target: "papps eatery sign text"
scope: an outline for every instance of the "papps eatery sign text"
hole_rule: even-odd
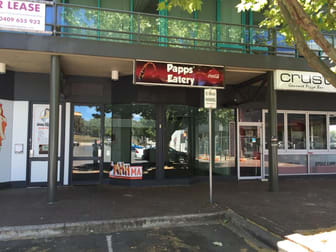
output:
[[[0,29],[4,29],[20,31],[43,32],[45,31],[45,4],[36,2],[10,1],[12,0],[0,0]]]
[[[187,64],[174,63],[160,62],[148,61],[136,60],[135,63],[134,84],[149,85],[174,86],[184,87],[215,88],[224,88],[224,67],[216,66],[193,65]]]
[[[274,73],[275,89],[278,90],[306,91],[315,92],[322,92],[335,93],[336,89],[319,73],[315,72],[302,72],[298,71],[280,70],[275,70]]]

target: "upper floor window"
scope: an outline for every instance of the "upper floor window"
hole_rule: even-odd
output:
[[[153,14],[158,14],[158,9],[157,11],[158,4],[158,0],[133,0],[133,11],[137,12]]]
[[[198,11],[196,15],[198,20],[205,20],[216,21],[216,0],[206,0],[208,1],[203,1],[203,3],[201,11]]]
[[[61,2],[77,5],[81,5],[88,6],[97,7],[98,5],[98,1],[96,0],[64,0]]]
[[[218,15],[217,19],[219,22],[237,24],[241,24],[241,13],[238,13],[238,11],[236,11],[236,7],[240,2],[240,0],[219,0],[221,1],[217,1]]]

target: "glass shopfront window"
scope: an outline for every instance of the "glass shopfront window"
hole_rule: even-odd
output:
[[[215,158],[214,175],[236,175],[237,170],[236,167],[236,132],[235,113],[233,109],[217,109],[214,114],[215,126]]]
[[[191,135],[193,130],[193,108],[187,106],[181,105],[170,105],[166,107],[166,117],[165,142],[166,144],[164,148],[165,155],[165,163],[164,167],[165,173],[165,177],[167,178],[184,177],[192,175],[192,167],[191,165],[193,149],[192,143],[192,139]]]
[[[319,155],[315,154],[310,156],[310,172],[313,173],[336,173],[336,156],[334,155],[329,155],[323,154]]]
[[[126,180],[133,179],[151,179],[155,178],[156,164],[155,154],[151,153],[155,148],[156,134],[155,121],[155,110],[153,105],[129,104],[121,105],[91,106],[82,105],[74,106],[73,127],[73,149],[72,182],[89,183],[97,183],[109,178]]]
[[[329,133],[330,145],[330,149],[336,149],[336,116],[334,115],[330,115],[329,120]]]
[[[132,166],[142,166],[143,179],[151,179],[155,178],[156,165],[155,152],[155,140],[156,136],[155,119],[155,110],[153,105],[131,104],[122,104],[118,105],[105,106],[105,126],[104,149],[104,176],[108,178],[108,174],[111,170],[111,161],[114,165],[123,162],[129,164]]]
[[[281,111],[278,114],[278,127],[279,149],[283,149],[278,156],[278,164],[279,174],[311,174],[336,173],[336,163],[335,154],[331,154],[336,150],[336,118],[335,114],[324,112],[316,113],[318,112],[295,113],[295,111]],[[268,156],[266,152],[264,156],[264,161],[265,174],[268,174]],[[266,133],[265,142],[268,138],[267,132],[268,124],[268,115],[265,111],[265,121]],[[292,150],[300,150],[300,152],[294,154]],[[285,139],[284,135],[288,135],[288,139]],[[309,140],[309,145],[306,144],[306,140]],[[309,138],[305,139],[308,132]],[[286,126],[286,120],[287,122],[287,127],[284,127],[284,122]],[[283,140],[288,141],[282,144]],[[288,146],[287,149],[282,146]]]
[[[307,155],[280,155],[278,159],[279,170],[279,174],[306,174],[308,171],[307,166],[308,168]]]
[[[252,108],[247,105],[239,108],[239,121],[242,122],[261,122],[262,120],[262,114],[260,109],[258,108]]]
[[[236,134],[235,113],[233,109],[217,109],[214,113],[213,117],[214,119],[214,162],[213,175],[236,175],[237,171],[236,166]],[[202,109],[198,109],[195,118],[195,169],[194,174],[200,176],[207,176],[209,173],[209,140],[208,117],[208,110]]]
[[[280,175],[311,174],[327,174],[336,173],[336,161],[334,153],[336,149],[336,116],[334,113],[322,112],[315,112],[297,113],[294,111],[280,111],[278,114],[278,127],[279,149],[284,149],[278,153],[278,170]],[[268,175],[268,152],[264,156],[264,164],[265,174]],[[268,138],[267,134],[268,122],[268,116],[266,111],[264,119],[266,133],[265,142]],[[288,147],[288,149],[281,147],[280,143],[282,139],[288,141],[283,145]],[[287,127],[283,127],[283,122],[288,125]],[[307,146],[306,141],[309,140],[309,145]],[[300,152],[292,152],[295,150],[300,150]],[[287,139],[283,136],[289,135]],[[308,135],[308,139],[306,139],[306,134]],[[279,117],[281,114],[281,120]]]
[[[262,175],[261,171],[262,165],[261,160],[262,162],[261,151],[261,127],[256,125],[240,125],[239,128],[239,178],[244,177],[259,177]]]
[[[74,138],[73,147],[73,155],[77,157],[88,157],[92,156],[97,157],[98,153],[96,146],[100,143],[100,136],[101,138],[100,131],[101,124],[100,117],[100,106],[94,106],[90,107],[88,106],[74,106],[74,133],[73,140]]]
[[[278,143],[278,149],[285,149],[286,143],[288,146],[288,150],[307,150],[306,141],[306,129],[309,129],[309,149],[314,150],[328,150],[328,134],[329,134],[330,150],[336,149],[336,116],[326,113],[307,112],[308,122],[306,120],[306,114],[301,114],[293,112],[280,111],[277,115]],[[265,112],[264,122],[265,126],[265,147],[267,150],[267,139],[269,139],[268,119],[268,112]],[[285,121],[287,121],[287,128],[285,128]],[[289,135],[285,142],[285,135]],[[327,130],[328,127],[329,132]]]
[[[72,182],[79,183],[95,183],[123,181],[131,179],[155,179],[157,166],[156,123],[157,114],[154,105],[142,104],[113,104],[96,106],[84,105],[74,105],[73,130]],[[179,178],[195,176],[208,176],[209,166],[208,110],[182,105],[168,105],[165,109],[165,116],[162,151],[164,160],[164,178]],[[214,134],[213,138],[214,162],[213,174],[219,176],[236,175],[236,134],[235,111],[231,109],[218,109],[213,112],[213,126]],[[142,177],[132,176],[128,174],[135,167],[141,167]]]
[[[280,154],[282,155],[278,155],[278,174],[281,175],[286,175],[303,174],[307,174],[308,171],[307,166],[308,166],[307,159],[307,155],[300,155],[302,154],[294,155],[286,155]],[[268,175],[269,173],[269,156],[265,154],[265,160],[264,164],[265,168],[265,174]]]
[[[310,149],[327,149],[327,145],[326,120],[326,115],[318,115],[310,114],[309,117],[309,135]]]
[[[284,125],[284,114],[282,113],[278,113],[277,116],[277,126],[278,144],[278,149],[283,149],[285,148]],[[268,113],[265,113],[265,131],[266,135],[265,148],[268,149],[268,143],[267,139],[269,139],[269,126],[268,121],[269,123]]]
[[[298,150],[306,149],[306,127],[305,114],[288,114],[287,119],[288,117],[288,149],[300,149]]]
[[[73,125],[73,153],[72,174],[72,182],[93,181],[98,182],[100,178],[100,163],[101,137],[101,106],[85,106],[80,105],[74,106]]]
[[[195,132],[195,147],[196,151],[195,160],[196,158],[195,167],[195,175],[203,176],[207,176],[209,173],[209,147],[208,120],[208,111],[204,109],[198,109],[197,111],[195,121],[196,119],[195,125],[196,123]]]

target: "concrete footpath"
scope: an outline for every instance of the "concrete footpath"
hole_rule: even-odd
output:
[[[18,236],[24,230],[33,237],[37,234],[54,235],[87,232],[104,232],[111,229],[116,230],[157,226],[190,224],[205,221],[217,221],[230,222],[237,233],[246,232],[274,248],[276,242],[293,233],[307,234],[336,229],[336,177],[309,177],[305,178],[292,178],[280,179],[280,192],[276,193],[268,192],[268,183],[257,181],[242,181],[238,182],[228,181],[214,182],[214,204],[210,206],[209,201],[208,183],[202,183],[185,186],[157,187],[123,187],[107,185],[60,187],[57,192],[57,204],[47,205],[47,188],[6,189],[0,190],[0,239],[12,239]]]

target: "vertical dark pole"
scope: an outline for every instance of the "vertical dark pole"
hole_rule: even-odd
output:
[[[276,29],[270,29],[269,32],[271,34],[272,40],[272,47],[270,48],[270,52],[272,55],[276,55],[277,47],[277,33]]]
[[[214,170],[215,168],[215,164],[216,148],[215,136],[216,130],[215,132],[216,127],[215,122],[215,109],[210,110],[212,111],[212,116],[211,121],[212,119],[211,126],[212,134],[211,132],[212,138],[212,161],[213,165],[212,166]]]
[[[209,192],[210,204],[214,203],[213,202],[213,180],[212,176],[213,168],[213,131],[212,122],[213,124],[212,117],[212,110],[210,107],[209,112]]]
[[[57,4],[56,0],[54,0],[53,5],[53,17],[54,15],[53,20],[53,36],[57,36]]]
[[[269,148],[269,191],[274,192],[279,191],[278,178],[278,157],[277,159],[278,151],[277,126],[277,100],[276,91],[274,88],[274,83],[273,72],[268,72],[268,80],[269,86],[268,90],[269,94],[269,123],[268,121],[269,127],[269,139],[267,139]]]
[[[104,150],[105,132],[105,109],[104,105],[101,105],[100,108],[100,123],[101,121],[100,130],[100,141],[98,153],[99,171],[99,183],[102,184],[103,184],[104,178]]]
[[[156,162],[156,168],[157,166],[156,173],[156,179],[160,180],[164,178],[164,165],[166,148],[164,138],[165,140],[165,110],[164,105],[159,104],[161,105],[157,105],[156,110]]]
[[[188,120],[188,131],[187,135],[188,153],[188,162],[189,170],[190,170],[192,174],[195,170],[194,166],[195,154],[195,150],[194,137],[195,127],[194,108],[192,108],[188,111],[190,112]]]
[[[60,63],[59,56],[51,56],[51,62],[50,85],[50,108],[49,129],[49,133],[48,170],[48,203],[51,204],[55,202],[56,198],[57,171],[57,167],[58,161],[57,159],[58,155],[58,144],[59,122],[59,100],[60,78]]]

